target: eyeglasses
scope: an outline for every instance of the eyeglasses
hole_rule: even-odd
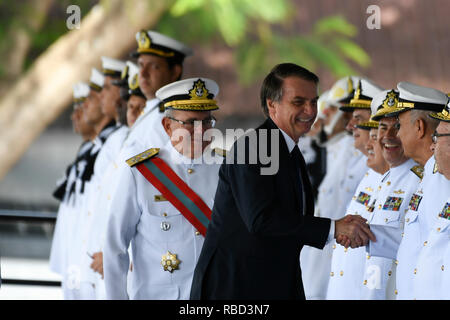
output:
[[[437,142],[437,138],[439,137],[446,136],[450,136],[450,133],[442,134],[440,134],[435,131],[431,136],[432,138],[432,142],[436,144]]]
[[[201,122],[202,126],[207,127],[214,127],[216,123],[216,119],[213,117],[206,119],[201,120],[193,119],[195,120],[184,121],[176,119],[171,117],[166,117],[181,124],[187,127],[192,128],[194,127],[196,123]]]

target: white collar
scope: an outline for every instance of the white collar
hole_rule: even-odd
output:
[[[154,98],[146,101],[146,105],[143,110],[144,114],[145,113],[149,112],[152,108],[158,104],[160,100],[158,98]]]
[[[296,142],[286,133],[281,129],[280,130],[283,135],[287,145],[289,153],[291,153],[293,149],[296,145]]]

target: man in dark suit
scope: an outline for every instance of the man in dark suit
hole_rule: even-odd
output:
[[[333,222],[329,219],[314,217],[314,201],[303,158],[297,145],[300,136],[309,131],[317,113],[317,76],[296,64],[285,63],[276,66],[264,80],[261,91],[261,100],[264,112],[268,118],[256,131],[256,139],[251,139],[249,133],[236,142],[220,170],[212,217],[195,271],[191,291],[190,299],[305,299],[298,256],[304,244],[321,248],[334,237],[343,245],[354,247],[365,245],[369,239],[375,240],[364,219],[359,216],[350,216]],[[271,151],[270,158],[278,160],[278,171],[274,174],[265,174],[263,169],[268,169],[267,159],[261,158],[261,149]],[[257,155],[257,161],[251,161],[253,155]],[[266,134],[266,139],[260,139]]]

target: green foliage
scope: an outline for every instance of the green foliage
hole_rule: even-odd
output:
[[[358,32],[357,28],[340,15],[332,16],[321,19],[314,24],[309,34],[299,34],[294,30],[290,30],[287,23],[293,18],[291,0],[176,0],[167,14],[163,16],[158,26],[159,31],[191,44],[206,44],[218,38],[234,49],[237,68],[241,82],[246,85],[250,84],[265,74],[276,64],[282,62],[292,62],[300,64],[314,71],[322,66],[329,70],[338,77],[357,73],[351,66],[351,62],[364,68],[370,65],[370,56],[356,43],[352,39]]]

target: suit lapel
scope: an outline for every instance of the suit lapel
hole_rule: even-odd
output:
[[[301,204],[300,199],[306,199],[302,196],[300,188],[303,190],[302,185],[303,183],[300,178],[297,174],[293,174],[293,172],[297,172],[297,168],[292,160],[285,140],[283,135],[279,129],[273,121],[269,117],[264,124],[260,128],[268,129],[269,130],[268,134],[270,135],[270,130],[273,129],[279,130],[279,161],[280,166],[279,170],[279,174],[283,176],[283,180],[287,175],[287,178],[290,182],[291,189],[293,189],[295,194],[296,201],[298,208],[306,208]],[[268,139],[268,143],[270,144],[271,139]],[[270,145],[269,146],[269,150],[271,150]]]

